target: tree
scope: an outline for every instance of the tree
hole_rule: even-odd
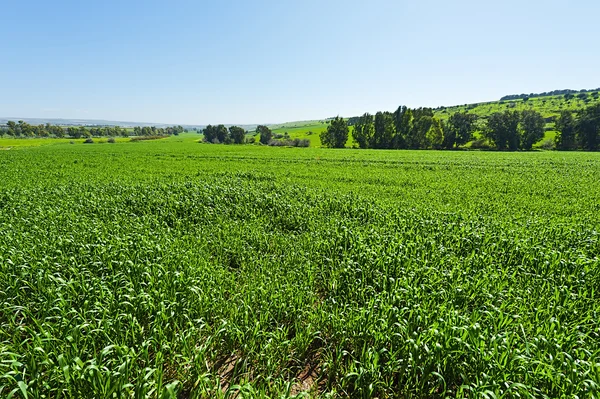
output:
[[[374,134],[374,128],[373,117],[370,113],[365,113],[354,122],[354,128],[352,132],[353,139],[359,146],[359,148],[371,148]]]
[[[328,127],[326,131],[321,132],[320,136],[321,142],[324,145],[331,148],[344,148],[348,138],[349,130],[348,126],[346,122],[342,117],[336,116],[331,122]]]
[[[476,115],[463,112],[456,112],[450,116],[444,133],[444,142],[443,144],[445,148],[450,148],[457,147],[465,144],[471,140],[476,127],[477,117]]]
[[[521,148],[525,150],[531,150],[533,144],[541,140],[544,136],[545,120],[539,112],[532,110],[524,110],[521,115]]]
[[[204,128],[202,132],[204,136],[204,141],[209,143],[213,143],[213,142],[216,138],[216,127],[211,125],[209,125]]]
[[[7,122],[8,130],[8,134],[12,136],[18,136],[17,131],[17,127],[15,122],[13,121],[9,121]]]
[[[260,143],[266,145],[271,141],[272,137],[272,132],[268,127],[263,125],[258,125],[260,126],[257,126],[256,130],[260,135]]]
[[[518,149],[520,142],[519,126],[520,116],[517,111],[507,111],[503,112],[497,112],[490,115],[488,119],[487,128],[485,133],[488,138],[496,145],[497,149],[507,149],[514,150]]]
[[[385,149],[386,148],[392,148],[393,141],[396,131],[394,121],[394,116],[389,112],[377,112],[375,116],[374,125],[374,129],[373,148]]]
[[[598,150],[600,143],[600,104],[596,104],[579,111],[578,115],[577,128],[576,133],[579,141],[584,149],[589,150]]]
[[[573,115],[570,111],[563,110],[560,115],[556,122],[556,128],[558,132],[555,139],[556,148],[560,150],[570,150],[575,149],[577,145],[576,140],[576,124]]]
[[[35,135],[34,134],[33,126],[21,120],[19,121],[18,122],[18,126],[21,133],[23,135],[27,137],[31,137]]]
[[[243,144],[245,140],[245,131],[243,128],[236,126],[230,126],[229,129],[230,136],[232,140],[235,144]]]
[[[69,126],[67,129],[67,135],[71,138],[77,138],[79,137],[78,133],[78,129],[75,127]]]
[[[408,147],[414,149],[419,149],[428,148],[430,144],[428,140],[427,135],[433,124],[433,117],[428,115],[423,115],[418,118],[415,118],[414,124],[409,137],[408,143]]]
[[[436,118],[433,118],[431,127],[427,133],[427,139],[429,143],[433,149],[438,149],[442,148],[444,138],[443,133],[443,128],[442,121]]]
[[[229,144],[230,142],[229,136],[229,132],[226,127],[222,124],[221,124],[216,127],[216,137],[219,142]]]
[[[397,149],[402,149],[407,148],[407,142],[413,126],[413,115],[412,110],[404,106],[399,106],[397,110],[393,113],[394,125],[394,130],[395,130],[392,141],[391,147]]]
[[[65,133],[65,129],[62,127],[57,125],[53,125],[47,124],[46,127],[47,132],[48,130],[48,134],[52,135],[57,138],[61,138],[64,137]]]

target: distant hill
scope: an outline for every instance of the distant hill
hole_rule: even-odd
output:
[[[17,121],[22,120],[32,125],[36,125],[49,123],[53,125],[70,126],[110,126],[133,127],[137,126],[141,127],[150,126],[162,127],[173,126],[174,124],[138,122],[117,121],[88,119],[75,119],[53,118],[29,118],[7,117],[0,117],[0,124],[5,124],[9,121]],[[203,127],[198,125],[189,125],[183,127]]]
[[[196,129],[204,129],[207,125],[195,125],[172,123],[169,124],[165,123],[137,122],[125,121],[99,120],[95,119],[77,119],[55,118],[34,118],[12,117],[0,117],[0,125],[5,125],[9,121],[17,121],[21,120],[30,124],[33,125],[47,124],[65,126],[88,126],[92,127],[101,126],[118,126],[128,128],[139,126],[140,127],[150,127],[154,126],[158,128],[164,128],[175,125],[180,125],[189,130]],[[247,124],[245,125],[236,125],[250,131],[254,130],[258,124]],[[226,124],[227,127],[234,125],[232,124]]]
[[[587,93],[596,92],[600,91],[600,87],[596,89],[588,90],[585,89],[581,90],[564,89],[562,90],[556,90],[549,92],[538,93],[522,94],[514,94],[505,96],[500,99],[500,101],[504,101],[522,99],[528,98],[543,97],[552,96],[565,95],[569,94],[574,95],[581,93]]]

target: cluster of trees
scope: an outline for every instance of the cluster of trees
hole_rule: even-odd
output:
[[[232,126],[228,128],[223,125],[208,125],[202,132],[204,135],[204,141],[208,143],[218,144],[222,143],[227,144],[241,144],[245,143],[252,144],[255,142],[255,136],[245,137],[249,133],[242,128],[237,126]],[[260,143],[264,145],[275,146],[309,147],[310,143],[308,139],[292,139],[287,135],[273,134],[271,129],[264,125],[257,125],[256,132],[259,136]]]
[[[442,122],[434,116],[433,110],[428,108],[411,109],[401,105],[395,112],[377,112],[374,117],[368,113],[363,114],[355,123],[352,133],[354,140],[360,148],[414,149],[425,148],[441,148],[443,144],[443,133]]]
[[[135,136],[161,136],[178,135],[186,130],[182,126],[178,125],[179,126],[175,126],[163,128],[158,128],[153,126],[151,127],[145,126],[147,127],[140,127],[138,126],[134,127],[133,132]]]
[[[246,136],[247,132],[243,128],[236,126],[232,126],[228,128],[221,124],[216,126],[208,125],[202,132],[204,135],[204,141],[209,143],[220,144],[218,143],[231,144],[242,144],[246,142]]]
[[[353,129],[351,134],[357,146],[361,148],[390,149],[447,149],[456,148],[467,143],[473,139],[475,132],[479,132],[492,145],[499,149],[515,150],[519,149],[530,150],[532,145],[543,138],[545,129],[545,120],[538,112],[533,110],[500,112],[492,114],[487,118],[480,118],[476,115],[465,112],[453,113],[446,122],[435,117],[431,108],[411,109],[401,105],[395,112],[377,112],[374,116],[368,113],[356,118],[352,118]],[[342,118],[336,117],[321,135],[322,144],[328,147],[341,148],[345,146],[350,132],[348,123]]]
[[[532,110],[525,110],[520,112],[516,111],[509,111],[493,113],[487,118],[487,122],[483,129],[484,136],[488,138],[495,147],[500,150],[504,149],[515,150],[520,149],[527,150],[531,150],[533,144],[540,140],[544,137],[545,127],[545,120],[539,112]]]
[[[556,129],[558,133],[555,139],[556,148],[563,150],[573,150],[577,149],[592,150],[600,150],[600,104],[596,104],[585,108],[575,113],[568,111],[562,111],[556,122]]]
[[[66,137],[73,138],[106,137],[118,137],[116,136],[128,137],[132,133],[125,128],[118,126],[90,127],[78,126],[63,127],[58,125],[45,124],[36,125],[32,125],[21,120],[17,122],[9,121],[0,133],[15,137],[51,137],[62,138]],[[156,136],[177,135],[185,130],[182,126],[176,126],[164,128],[158,128],[154,127],[135,127],[133,130],[133,135],[138,136]]]
[[[332,120],[327,130],[321,133],[321,141],[325,146],[339,148],[344,147],[349,135],[349,126],[353,126],[352,136],[358,148],[399,149],[442,148],[445,144],[449,147],[462,143],[460,139],[460,134],[465,128],[461,126],[458,130],[459,136],[454,129],[449,129],[447,142],[444,141],[444,129],[443,122],[435,117],[432,108],[425,108],[411,109],[401,105],[395,112],[377,112],[374,116],[368,113],[359,117],[351,118],[348,123],[343,118],[337,117]],[[466,122],[470,123],[472,115],[468,114],[462,114]],[[468,124],[469,140],[472,129]]]
[[[548,92],[538,93],[522,94],[518,94],[508,95],[501,98],[500,101],[504,101],[538,97],[551,96],[556,96],[561,95],[573,97],[575,95],[581,93],[585,93],[596,92],[600,91],[600,88],[592,90],[574,90],[568,89],[560,90],[556,90]]]

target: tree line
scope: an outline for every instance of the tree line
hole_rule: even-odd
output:
[[[471,141],[477,132],[495,148],[501,150],[530,150],[535,143],[544,137],[546,120],[535,110],[497,112],[485,118],[466,112],[458,112],[453,114],[446,120],[436,118],[431,108],[411,109],[403,105],[394,112],[377,112],[374,116],[368,113],[351,120],[353,128],[351,133],[356,146],[360,148],[385,149],[448,149],[457,148]],[[321,135],[322,144],[328,147],[341,148],[346,145],[350,129],[348,124],[342,117],[336,117]]]
[[[235,126],[231,126],[228,128],[221,124],[216,126],[210,125],[206,126],[202,131],[204,137],[204,141],[208,143],[218,144],[222,143],[227,144],[242,144],[246,142],[246,137],[247,131],[241,127]]]
[[[70,126],[66,127],[49,124],[32,125],[21,120],[17,122],[12,121],[8,121],[5,127],[2,128],[0,133],[18,138],[37,137],[75,138],[104,137],[127,137],[131,135],[138,136],[160,136],[177,135],[185,131],[181,125],[163,128],[153,126],[139,127],[137,126],[133,128],[133,133],[128,129],[118,126],[91,127],[79,126]]]
[[[576,112],[566,111],[562,111],[556,122],[556,129],[558,133],[555,139],[556,148],[562,150],[575,150],[579,149],[595,151],[593,150],[600,150],[600,104],[594,104]]]
[[[255,136],[245,137],[249,133],[242,128],[237,126],[232,126],[228,128],[221,124],[216,126],[208,125],[202,132],[204,136],[204,142],[216,144],[251,144],[255,143]],[[287,134],[282,135],[280,134],[274,134],[270,128],[264,125],[257,125],[256,132],[259,136],[259,142],[264,145],[275,146],[309,147],[310,143],[309,140],[296,138],[291,140]]]
[[[508,95],[501,97],[500,101],[504,101],[531,98],[550,96],[557,96],[561,95],[568,96],[564,98],[572,98],[574,95],[582,93],[596,93],[600,91],[600,88],[590,90],[574,90],[568,89],[560,90],[556,90],[548,92],[539,93],[521,94],[516,94]]]

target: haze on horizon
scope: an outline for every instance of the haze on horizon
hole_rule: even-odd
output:
[[[557,89],[587,89],[600,87],[598,68],[600,56],[595,42],[600,35],[596,19],[600,12],[600,3],[589,0],[569,2],[550,0],[484,2],[472,0],[444,1],[326,1],[308,0],[296,3],[265,0],[250,2],[231,0],[217,2],[175,1],[90,2],[35,0],[3,3],[0,44],[4,54],[0,63],[0,117],[92,119],[185,124],[233,123],[244,124],[319,119],[336,115],[353,116],[380,110],[392,110],[401,104],[413,107],[449,105],[496,100],[507,94],[542,92]]]

